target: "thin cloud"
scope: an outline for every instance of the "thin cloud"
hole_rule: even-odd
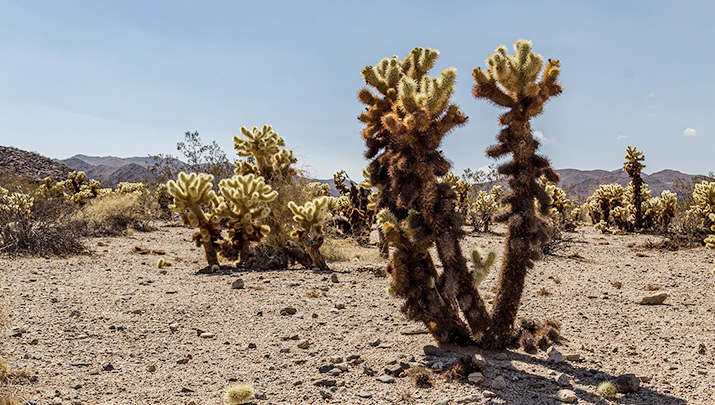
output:
[[[620,140],[628,138],[628,135],[621,135],[617,136],[617,139]]]
[[[651,98],[655,98],[655,93],[653,92],[651,93],[650,93],[648,97]]]
[[[542,131],[534,131],[533,133],[535,138],[541,143],[545,145],[549,144],[554,143],[554,140],[550,138],[545,137]]]
[[[693,136],[697,135],[697,131],[694,129],[689,127],[684,130],[683,129],[682,135],[685,136]]]

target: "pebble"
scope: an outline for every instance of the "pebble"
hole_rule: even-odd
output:
[[[344,303],[340,302],[334,304],[335,309],[342,310],[340,309],[345,309],[346,305]]]
[[[408,326],[401,329],[400,333],[404,335],[409,335],[428,334],[429,332],[425,326],[421,324],[416,324],[414,325]]]
[[[482,396],[485,398],[492,398],[497,396],[497,394],[491,391],[487,390],[486,390],[482,392]]]
[[[507,359],[507,354],[502,352],[501,353],[497,353],[494,357],[497,361],[498,360],[502,361]]]
[[[376,378],[376,380],[385,383],[393,383],[395,382],[395,378],[391,376],[387,375],[383,375],[381,376]]]
[[[557,350],[552,348],[549,352],[549,356],[546,361],[547,363],[556,364],[563,363],[564,359],[563,355]]]
[[[322,398],[326,399],[330,399],[334,396],[333,395],[330,391],[324,389],[320,389],[319,392]]]
[[[216,336],[212,333],[208,332],[204,332],[199,335],[200,338],[209,339],[213,338]]]
[[[423,348],[425,355],[438,356],[442,355],[442,350],[436,346],[432,345],[425,345]]]
[[[281,315],[293,315],[297,313],[297,309],[295,307],[289,306],[281,309],[280,312]]]
[[[339,283],[339,280],[337,274],[333,273],[330,277],[330,281],[333,283]]]
[[[254,388],[254,397],[255,399],[264,400],[266,399],[266,393],[262,390]]]
[[[337,376],[341,374],[342,372],[342,370],[338,368],[334,368],[329,371],[326,373],[332,376]]]
[[[377,345],[377,348],[385,349],[387,348],[391,348],[392,346],[392,344],[384,343],[380,343],[382,344]]]
[[[368,343],[369,346],[375,347],[381,344],[382,343],[381,339],[377,338],[370,340]]]
[[[105,371],[111,371],[115,369],[115,368],[112,363],[108,362],[106,362],[102,364],[102,369]]]
[[[356,393],[356,395],[362,398],[372,398],[372,394],[369,393],[364,391],[360,391]]]
[[[324,379],[320,379],[313,381],[313,385],[318,386],[335,386],[337,381],[334,379],[330,379],[322,378]]]
[[[82,386],[82,384],[80,383],[75,383],[71,385],[71,389],[72,388],[76,390],[79,390]]]
[[[484,383],[485,379],[485,378],[482,373],[478,372],[474,372],[468,375],[468,381],[471,383],[476,384],[480,384]]]
[[[563,389],[565,390],[559,390],[556,395],[556,399],[561,402],[568,403],[573,403],[577,401],[577,397],[574,391]]]
[[[657,294],[643,297],[638,301],[635,303],[642,305],[659,305],[663,303],[668,296],[668,294],[664,292]]]
[[[249,342],[247,347],[250,349],[256,349],[257,347],[257,345],[255,343],[251,342],[250,344]]]
[[[157,368],[156,367],[155,365],[150,365],[147,369],[148,372],[155,372]]]
[[[309,341],[307,340],[302,340],[298,342],[297,345],[298,348],[307,349],[310,345]]]
[[[171,333],[175,333],[178,329],[179,328],[179,324],[177,323],[173,323],[169,325],[169,328]]]
[[[319,367],[318,369],[320,373],[326,373],[333,369],[335,367],[333,363],[329,363]]]
[[[231,289],[242,289],[245,287],[245,283],[244,280],[239,278],[239,279],[234,280],[231,284]]]
[[[74,361],[76,362],[71,362],[70,365],[73,366],[77,367],[88,366],[88,364],[84,362],[78,361]]]
[[[631,373],[620,375],[616,378],[615,382],[618,392],[625,393],[634,392],[638,390],[640,385],[640,382],[636,375]]]
[[[188,363],[190,359],[187,357],[185,357],[177,360],[177,364],[184,364]]]
[[[474,394],[466,396],[454,398],[450,401],[446,399],[447,403],[466,403],[468,404],[473,403],[477,403],[481,402],[481,396],[478,394]]]
[[[490,383],[491,388],[499,390],[502,389],[506,388],[507,386],[506,382],[503,376],[498,376]]]
[[[363,374],[367,375],[368,376],[373,376],[375,375],[375,371],[370,367],[366,366],[364,367],[363,368]]]
[[[188,387],[182,387],[181,390],[182,393],[191,393],[195,392],[194,390]]]
[[[572,361],[578,361],[581,359],[580,354],[576,353],[570,353],[572,354],[568,354],[564,355],[565,360]]]
[[[565,374],[561,374],[557,379],[557,383],[558,385],[563,387],[572,385],[571,384],[571,382],[569,376]]]
[[[385,373],[389,375],[397,377],[404,372],[403,367],[399,364],[392,364],[394,365],[390,365],[385,368]]]

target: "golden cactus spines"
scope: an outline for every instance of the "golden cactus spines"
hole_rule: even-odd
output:
[[[319,251],[324,239],[323,230],[323,224],[327,217],[327,208],[331,198],[326,196],[320,196],[302,205],[298,205],[293,201],[288,202],[288,207],[293,214],[293,218],[297,225],[296,229],[292,232],[292,236],[297,239],[302,246],[310,259],[312,267],[316,267],[322,269],[328,269],[327,264]]]

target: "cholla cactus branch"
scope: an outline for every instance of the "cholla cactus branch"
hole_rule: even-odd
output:
[[[324,239],[323,226],[327,216],[327,207],[330,201],[329,197],[325,196],[321,196],[314,199],[301,206],[292,201],[288,202],[288,207],[294,215],[293,218],[298,225],[292,234],[304,247],[311,260],[310,268],[328,269],[327,264],[319,251]]]

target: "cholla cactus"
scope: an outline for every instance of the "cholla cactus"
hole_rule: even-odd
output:
[[[641,188],[644,184],[641,175],[641,171],[646,166],[641,163],[645,158],[643,152],[638,150],[634,147],[629,145],[626,152],[626,162],[624,163],[623,170],[626,171],[631,179],[632,189],[632,199],[628,202],[634,206],[634,223],[635,229],[642,229],[642,202],[646,199],[641,194]]]
[[[139,182],[119,182],[115,188],[114,192],[120,194],[137,194],[143,196],[149,195],[149,190],[145,183]]]
[[[595,222],[602,220],[607,224],[609,223],[611,210],[622,205],[623,197],[625,190],[623,187],[618,184],[608,184],[604,185],[600,185],[596,192],[588,199],[591,199],[590,204],[591,212],[597,212],[600,214],[592,216]]]
[[[329,269],[319,249],[324,240],[323,231],[323,224],[327,216],[327,208],[329,201],[329,197],[323,196],[314,199],[301,206],[292,201],[288,202],[288,207],[294,215],[293,218],[297,223],[297,228],[291,233],[304,247],[311,260],[310,268],[317,267],[321,269]]]
[[[317,182],[310,182],[304,186],[305,193],[313,197],[330,196],[331,194],[330,186],[328,184]]]
[[[487,60],[489,68],[486,72],[479,68],[474,69],[473,76],[476,83],[473,91],[474,97],[486,99],[510,110],[500,117],[500,122],[504,127],[497,138],[499,143],[487,150],[487,155],[496,159],[512,154],[512,160],[498,167],[498,173],[510,177],[509,183],[511,190],[505,201],[511,206],[502,218],[509,220],[505,250],[492,312],[491,327],[484,339],[487,346],[503,348],[511,338],[517,311],[523,290],[527,270],[534,266],[533,260],[540,254],[540,246],[549,240],[549,224],[536,214],[534,201],[538,201],[541,214],[545,216],[549,212],[551,199],[537,181],[543,175],[547,180],[556,183],[559,178],[547,159],[536,154],[540,142],[532,135],[530,120],[542,112],[543,105],[548,99],[561,93],[561,84],[556,81],[561,70],[559,60],[548,60],[545,64],[542,56],[532,51],[531,41],[520,39],[514,43],[515,54],[509,55],[505,46],[499,46]]]
[[[694,203],[689,210],[688,213],[697,217],[705,219],[709,219],[709,214],[715,213],[715,181],[711,182],[707,181],[702,181],[701,183],[695,185],[692,196],[693,196]]]
[[[491,268],[494,264],[496,260],[496,251],[490,250],[485,258],[483,258],[479,250],[475,248],[472,252],[472,261],[474,268],[472,272],[473,284],[474,288],[477,288],[486,277]]]
[[[603,220],[601,220],[593,226],[595,228],[603,232],[604,233],[608,233],[609,231],[609,227],[607,223]]]
[[[214,211],[217,216],[223,219],[227,219],[227,229],[228,238],[220,243],[221,252],[226,258],[233,259],[238,258],[243,261],[247,259],[250,252],[250,242],[257,242],[270,232],[270,227],[257,222],[267,217],[271,211],[265,204],[276,199],[277,193],[270,186],[265,183],[262,177],[255,177],[252,173],[244,176],[236,175],[229,179],[224,179],[219,182],[219,187],[222,197],[218,199],[218,204]]]
[[[474,198],[470,200],[469,214],[471,215],[475,231],[489,232],[489,227],[493,214],[499,209],[497,187],[500,191],[502,186],[494,186],[490,192],[480,190]]]
[[[68,174],[68,180],[66,180],[62,183],[64,187],[64,195],[66,199],[75,203],[81,206],[85,205],[90,199],[97,197],[100,189],[100,182],[97,180],[89,179],[84,172],[81,171],[77,172],[75,171]]]
[[[456,211],[463,215],[468,215],[470,208],[469,191],[470,193],[470,184],[466,181],[457,177],[454,173],[450,171],[438,181],[449,184],[456,193],[456,200],[454,204]]]
[[[360,242],[365,243],[369,241],[369,232],[374,221],[375,209],[371,202],[375,200],[369,180],[369,175],[363,169],[363,175],[367,178],[357,186],[353,183],[349,187],[344,184],[347,177],[346,172],[342,170],[333,174],[333,178],[336,189],[340,192],[341,196],[346,196],[351,203],[349,208],[344,204],[341,205],[345,218],[341,219],[342,227],[344,232],[350,234]]]
[[[167,184],[168,191],[174,198],[174,204],[169,207],[172,211],[179,212],[184,225],[199,229],[192,237],[198,248],[203,246],[209,267],[218,266],[217,250],[219,247],[218,242],[221,238],[218,225],[220,218],[213,212],[219,203],[218,197],[212,189],[213,175],[192,173],[188,174],[180,172],[177,180],[170,180]],[[205,208],[209,213],[205,212]]]
[[[9,193],[7,189],[0,187],[0,212],[6,215],[14,221],[20,218],[27,219],[32,215],[32,210],[34,203],[34,198],[28,194],[13,192],[15,193]]]
[[[361,135],[367,146],[366,158],[372,160],[368,167],[370,184],[380,191],[375,208],[390,215],[382,215],[381,228],[386,238],[395,249],[386,270],[392,276],[391,289],[396,296],[406,299],[402,311],[411,319],[424,322],[430,332],[440,342],[470,343],[471,339],[469,331],[459,316],[460,309],[476,330],[482,330],[487,324],[487,312],[472,285],[470,275],[458,241],[461,234],[462,217],[453,209],[456,194],[449,184],[438,182],[438,178],[447,175],[450,165],[438,149],[442,140],[451,129],[464,123],[467,119],[450,100],[456,77],[456,69],[447,68],[437,77],[426,76],[440,54],[437,50],[416,48],[402,61],[395,56],[382,59],[376,66],[367,66],[361,71],[368,88],[361,89],[357,98],[368,107],[358,118],[366,125]],[[438,275],[428,249],[435,242],[444,267],[443,273]]]
[[[703,241],[706,243],[706,247],[709,249],[715,249],[715,235],[710,235]],[[708,215],[710,222],[714,224],[711,226],[711,230],[715,232],[715,213],[711,213]],[[715,273],[715,270],[712,271]]]
[[[291,151],[285,149],[285,139],[273,131],[271,125],[265,125],[260,129],[254,127],[250,130],[243,125],[240,129],[244,137],[234,136],[234,147],[237,151],[237,155],[241,157],[249,157],[255,159],[256,165],[246,162],[237,162],[236,174],[243,175],[251,173],[263,176],[269,184],[276,180],[288,180],[297,173],[291,166],[297,161]]]

